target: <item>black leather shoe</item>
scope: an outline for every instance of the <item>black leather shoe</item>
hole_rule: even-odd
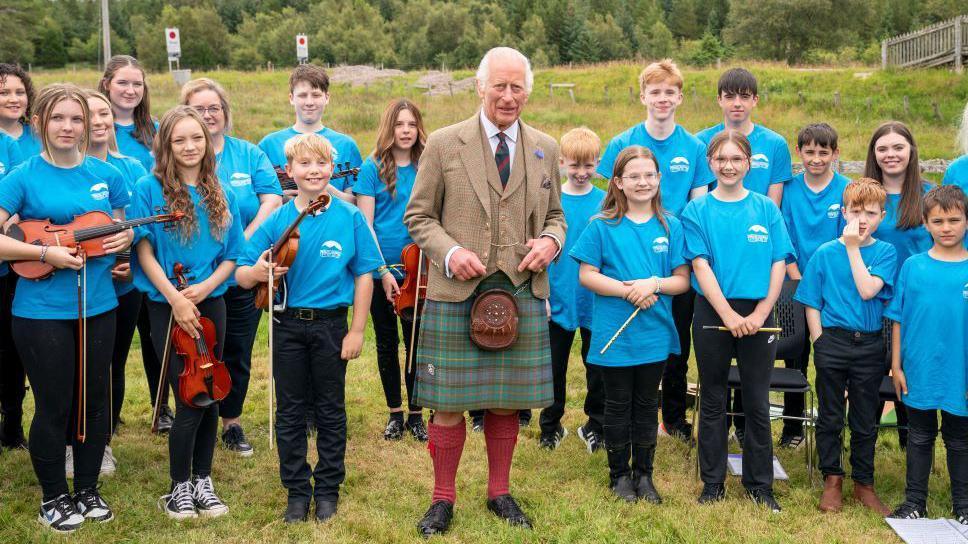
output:
[[[444,500],[440,500],[432,504],[423,517],[417,524],[418,531],[425,538],[438,534],[443,534],[449,528],[453,515],[453,503]]]
[[[506,494],[487,501],[487,508],[496,515],[504,519],[511,525],[530,529],[532,526],[531,522],[523,512],[510,494]]]
[[[335,515],[337,511],[337,501],[322,500],[324,501],[317,500],[316,502],[315,517],[318,522],[325,522]]]
[[[638,476],[635,488],[635,493],[637,497],[653,504],[661,504],[662,500],[653,483],[651,476],[646,474],[642,474]]]
[[[631,503],[636,502],[638,498],[636,490],[631,478],[627,475],[623,475],[617,479],[611,487],[612,491],[616,497],[626,502]]]
[[[724,484],[706,483],[698,499],[698,504],[707,504],[725,500],[725,488]]]
[[[284,514],[284,519],[285,523],[293,523],[302,522],[307,521],[310,504],[309,499],[290,499]]]
[[[168,433],[173,425],[174,415],[170,407],[166,405],[161,408],[158,420],[157,432],[160,434]]]

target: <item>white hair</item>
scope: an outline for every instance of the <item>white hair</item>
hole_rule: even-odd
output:
[[[487,51],[480,62],[476,75],[477,83],[479,87],[485,87],[490,73],[490,61],[495,58],[508,59],[516,60],[522,63],[525,69],[525,88],[528,93],[532,92],[534,78],[530,62],[526,56],[516,49],[510,47],[498,46]]]
[[[964,154],[968,154],[968,103],[967,101],[964,109],[957,138],[957,142],[961,150]]]

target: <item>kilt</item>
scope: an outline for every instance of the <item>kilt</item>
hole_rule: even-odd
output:
[[[415,363],[417,367],[414,404],[441,411],[458,412],[479,409],[524,409],[550,406],[553,401],[553,385],[548,322],[544,300],[535,298],[528,283],[515,296],[519,312],[518,337],[511,349],[493,352],[479,349],[470,339],[470,313],[476,293],[499,287],[514,293],[518,290],[504,273],[496,272],[482,281],[473,296],[462,302],[446,302],[427,300],[422,317]]]

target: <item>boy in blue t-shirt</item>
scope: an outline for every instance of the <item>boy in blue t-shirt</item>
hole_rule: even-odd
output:
[[[885,314],[893,323],[892,376],[896,392],[907,408],[909,431],[907,449],[905,500],[889,517],[913,519],[927,517],[926,500],[940,413],[942,438],[946,447],[954,518],[968,526],[968,331],[968,250],[964,245],[968,220],[968,198],[957,185],[931,189],[924,198],[923,209],[924,223],[935,243],[929,251],[907,258],[902,267],[898,279],[895,296]]]
[[[884,346],[882,335],[882,315],[885,301],[890,300],[897,261],[896,251],[891,244],[875,239],[873,235],[885,215],[886,192],[880,184],[870,178],[861,178],[848,184],[843,194],[843,214],[847,222],[841,238],[820,245],[807,266],[794,298],[805,305],[810,338],[814,345],[817,372],[816,383],[819,412],[816,428],[817,447],[825,483],[819,506],[823,512],[839,512],[842,508],[842,486],[845,473],[841,463],[842,441],[841,436],[846,408],[845,389],[850,403],[847,418],[851,433],[850,458],[855,499],[882,516],[889,512],[874,492],[874,458],[879,410],[879,388],[883,375]]]
[[[307,519],[310,499],[316,500],[315,518],[323,522],[336,514],[339,488],[345,477],[344,463],[346,444],[345,378],[347,361],[360,356],[373,287],[370,274],[385,264],[362,212],[338,199],[331,199],[322,210],[308,215],[299,223],[300,249],[289,268],[275,268],[277,278],[285,277],[283,305],[273,304],[272,317],[281,325],[275,329],[273,376],[278,402],[276,427],[281,479],[288,492],[288,505],[283,518],[288,523]],[[239,285],[248,289],[268,280],[270,247],[312,202],[325,195],[333,167],[332,146],[315,132],[294,137],[286,143],[287,171],[299,188],[297,196],[272,214],[252,235],[238,264],[236,279]],[[319,461],[312,471],[306,459],[306,422],[308,414],[314,414],[318,430],[316,445]],[[354,307],[351,326],[347,327],[348,306]]]
[[[577,429],[579,438],[584,441],[590,454],[602,447],[604,402],[604,386],[599,368],[587,363],[591,335],[593,298],[591,292],[579,284],[577,260],[565,258],[551,264],[547,268],[552,288],[549,300],[550,314],[549,329],[554,387],[554,403],[541,411],[539,420],[541,431],[539,446],[555,450],[568,431],[560,424],[565,409],[567,367],[576,328],[581,336],[581,357],[585,367],[587,390],[584,406],[588,421]],[[562,136],[560,144],[560,165],[565,169],[566,179],[561,188],[561,202],[569,229],[561,252],[567,255],[592,218],[600,212],[605,192],[592,183],[601,150],[601,142],[597,135],[585,126],[571,130]]]
[[[733,68],[723,73],[718,82],[717,101],[723,112],[724,122],[708,128],[695,135],[707,145],[711,139],[725,128],[740,130],[748,139],[752,147],[751,168],[744,181],[744,186],[748,189],[770,197],[780,207],[783,195],[784,184],[792,178],[792,169],[790,153],[785,139],[775,132],[752,122],[751,115],[758,102],[757,80],[749,71],[742,68]]]
[[[646,119],[616,136],[608,144],[596,171],[608,180],[612,177],[615,159],[622,150],[633,145],[640,145],[652,151],[658,163],[661,176],[660,191],[663,207],[678,218],[689,201],[705,194],[708,187],[715,179],[709,167],[706,156],[706,145],[676,122],[675,114],[683,99],[683,76],[675,64],[667,59],[647,65],[639,76],[640,100],[646,108]],[[692,430],[685,418],[687,399],[687,373],[691,344],[690,330],[694,306],[695,292],[691,289],[673,298],[673,315],[680,342],[680,354],[671,356],[667,362],[662,380],[662,428],[671,435],[685,441],[691,441]]]
[[[296,120],[293,125],[269,134],[262,139],[258,145],[266,154],[282,178],[281,169],[286,166],[287,160],[284,150],[285,143],[298,134],[315,133],[329,141],[332,147],[334,170],[337,165],[359,168],[363,162],[358,146],[353,138],[323,125],[322,118],[324,111],[330,100],[329,87],[329,77],[321,67],[307,64],[298,66],[292,72],[289,79],[289,100],[294,109]],[[355,205],[355,199],[350,185],[352,177],[349,176],[332,180],[327,189],[330,194]],[[286,196],[295,196],[288,191]]]

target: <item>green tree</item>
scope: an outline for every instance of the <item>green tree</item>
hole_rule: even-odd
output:
[[[729,16],[723,34],[727,44],[733,45],[753,57],[785,60],[791,64],[800,61],[806,52],[815,48],[838,49],[840,40],[835,40],[828,25],[810,23],[817,21],[836,21],[841,15],[832,0],[730,0]]]
[[[33,61],[35,51],[34,44],[29,38],[33,33],[32,23],[41,17],[42,11],[39,4],[31,0],[5,0],[0,6],[0,50],[5,62],[21,63],[25,65]]]
[[[164,27],[176,27],[180,30],[182,55],[179,62],[184,68],[209,69],[221,64],[229,64],[229,33],[212,6],[191,7],[185,6],[181,7],[165,6],[158,20],[150,22],[143,18],[132,17],[132,24],[137,24],[136,45],[139,59],[153,69],[162,69],[166,64],[167,54],[165,48]]]
[[[610,60],[630,57],[632,51],[623,31],[616,22],[612,14],[592,18],[588,24],[588,32],[590,39],[598,46],[598,56],[595,60]]]
[[[557,50],[549,43],[543,20],[538,15],[533,14],[521,25],[519,46],[521,50],[531,61],[535,66],[546,66],[552,64],[558,60],[557,55]]]
[[[640,33],[639,41],[640,45],[638,50],[639,54],[646,58],[655,59],[660,59],[667,58],[671,56],[676,46],[675,38],[671,32],[660,19],[656,19],[654,23],[647,29]]]
[[[725,57],[725,48],[718,38],[708,31],[703,36],[696,51],[686,59],[691,64],[701,66],[707,66],[714,63],[719,59]]]
[[[68,60],[68,55],[63,39],[63,30],[59,23],[47,15],[40,23],[39,27],[34,28],[32,39],[35,53],[33,62],[37,65],[51,68],[64,66]]]
[[[678,38],[687,39],[694,39],[699,38],[703,30],[703,26],[700,21],[699,14],[700,10],[696,0],[672,0],[666,17],[669,30]]]

